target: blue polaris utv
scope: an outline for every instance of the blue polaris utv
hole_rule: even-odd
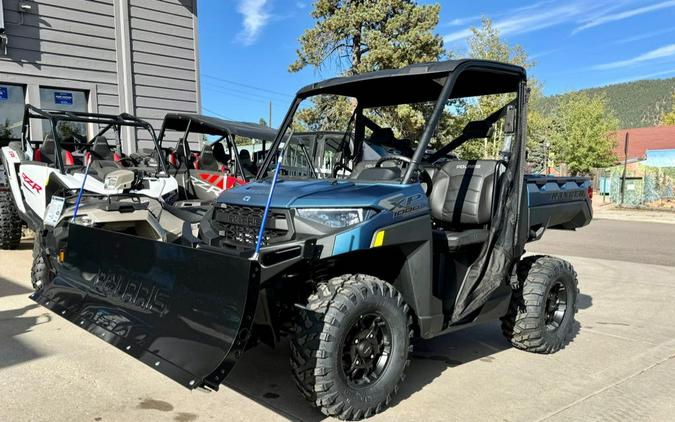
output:
[[[413,337],[430,338],[479,323],[501,319],[503,335],[517,348],[538,353],[554,353],[566,344],[572,331],[578,293],[576,273],[568,262],[549,256],[523,256],[526,242],[539,239],[547,228],[575,229],[591,222],[589,179],[524,175],[528,91],[523,67],[481,60],[453,60],[336,78],[306,86],[299,91],[253,183],[223,192],[198,225],[186,223],[181,245],[154,241],[129,234],[72,224],[55,278],[33,296],[38,302],[187,387],[217,389],[246,348],[258,341],[274,345],[284,336],[290,337],[292,374],[302,394],[325,414],[355,421],[382,411],[392,402],[409,364]],[[337,148],[307,148],[306,139],[292,134],[308,101],[320,106],[312,124],[319,130],[343,134]],[[448,136],[464,102],[488,95],[504,101],[481,120],[470,121],[456,138]],[[463,160],[456,154],[473,143],[498,142],[502,150],[489,159]],[[418,116],[419,127],[401,127],[401,114]],[[333,163],[331,175],[317,169],[316,162]],[[309,157],[307,150],[318,150],[331,156]],[[336,110],[350,110],[345,117]]]

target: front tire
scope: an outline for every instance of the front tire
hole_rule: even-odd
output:
[[[519,286],[514,290],[508,314],[502,318],[502,330],[505,336],[516,348],[530,352],[546,354],[558,351],[569,342],[574,326],[574,315],[577,310],[578,284],[577,275],[570,263],[558,258],[547,256],[530,256],[523,259],[518,265]]]
[[[23,223],[15,206],[12,195],[10,191],[0,191],[0,249],[7,250],[17,249],[20,243]]]
[[[346,420],[360,420],[380,412],[388,406],[404,378],[404,372],[410,363],[409,354],[411,350],[412,324],[409,308],[398,291],[391,285],[375,277],[359,274],[339,276],[319,285],[315,294],[310,295],[306,309],[300,311],[299,319],[291,345],[291,365],[295,382],[305,398],[327,415]]]
[[[31,272],[31,279],[32,285],[35,290],[39,290],[51,279],[52,275],[48,265],[46,256],[40,253],[34,256]]]

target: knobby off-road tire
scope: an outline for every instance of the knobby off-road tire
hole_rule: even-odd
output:
[[[546,354],[556,352],[565,346],[570,339],[574,325],[574,315],[577,310],[578,284],[577,275],[570,263],[558,258],[547,256],[530,256],[523,259],[517,266],[519,285],[513,293],[508,313],[502,319],[502,330],[504,335],[516,348],[530,352]]]
[[[33,261],[31,269],[31,282],[34,289],[39,290],[43,287],[46,282],[50,281],[52,275],[47,262],[47,258],[42,250],[40,239],[38,239],[36,233],[36,237],[33,250]]]
[[[295,382],[304,397],[325,414],[345,420],[360,420],[380,412],[388,406],[405,377],[404,373],[410,362],[409,355],[412,349],[412,318],[407,305],[398,291],[391,285],[375,277],[358,274],[339,276],[319,285],[315,293],[309,297],[307,309],[300,310],[294,336],[291,342],[291,356],[290,361]],[[357,365],[369,366],[374,369],[356,369]]]
[[[21,239],[23,223],[19,215],[15,205],[10,191],[0,191],[0,249],[6,250],[18,248]]]

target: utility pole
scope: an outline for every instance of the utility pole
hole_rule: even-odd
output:
[[[627,167],[628,153],[629,137],[629,133],[630,132],[626,131],[624,145],[624,162],[622,178],[621,182],[621,186],[620,205],[623,206],[624,202],[625,191],[626,179]]]
[[[268,127],[272,128],[273,127],[272,120],[272,102],[270,99],[269,104],[269,114]]]

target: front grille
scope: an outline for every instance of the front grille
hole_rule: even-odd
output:
[[[214,209],[213,225],[218,234],[220,242],[223,246],[242,248],[249,248],[255,246],[264,211],[265,208],[233,205],[228,205]],[[289,228],[289,216],[286,211],[270,210],[268,216],[263,238],[263,246],[289,239],[291,232]]]

